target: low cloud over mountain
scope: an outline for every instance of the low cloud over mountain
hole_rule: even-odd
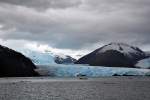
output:
[[[150,5],[149,7],[150,1],[148,0],[126,0],[122,1],[114,0],[58,0],[23,0],[25,1],[17,0],[0,0],[0,41],[3,41],[5,43],[9,41],[18,41],[18,45],[22,45],[18,48],[23,48],[27,42],[36,42],[37,44],[46,45],[53,48],[62,49],[69,49],[73,51],[83,50],[87,50],[91,51],[102,45],[113,42],[118,42],[125,43],[143,48],[145,50],[150,50],[150,19],[149,21],[150,15]],[[9,47],[15,48],[15,46],[10,45]],[[19,42],[24,41],[26,42]]]

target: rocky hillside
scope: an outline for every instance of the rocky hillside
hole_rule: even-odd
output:
[[[38,76],[38,73],[33,70],[36,68],[36,67],[29,58],[26,57],[20,53],[6,47],[0,45],[0,77],[17,77],[32,76]]]

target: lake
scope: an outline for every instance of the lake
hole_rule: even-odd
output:
[[[150,100],[150,77],[142,76],[115,76],[113,77],[85,77],[89,79],[79,79],[79,77],[69,77],[71,78],[63,77],[23,77],[17,78],[19,77],[9,78],[0,78],[0,100]]]

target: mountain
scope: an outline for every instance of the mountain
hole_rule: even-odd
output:
[[[60,54],[56,55],[55,54],[54,60],[55,58],[55,61],[57,64],[61,64],[74,63],[76,62],[76,59],[72,58],[71,56]]]
[[[60,53],[61,54],[52,53],[51,51],[47,50],[46,49],[44,53],[36,51],[26,50],[24,50],[20,52],[22,52],[22,53],[32,60],[34,64],[38,65],[42,65],[57,64],[55,63],[59,64],[72,63],[73,63],[77,60],[67,55],[62,54]]]
[[[32,76],[38,76],[38,73],[33,70],[36,68],[36,67],[29,58],[26,57],[20,53],[6,47],[0,45],[0,77],[17,77]]]
[[[132,62],[128,61],[128,59],[121,53],[115,50],[108,50],[106,51],[100,55],[96,57],[94,61],[89,65],[94,66],[98,66],[98,65],[111,67],[115,66],[118,67],[122,66],[120,67],[134,67],[134,63],[133,65]]]
[[[125,62],[132,63],[133,66],[134,64],[134,63],[142,59],[148,58],[150,56],[148,55],[137,47],[130,46],[126,44],[120,43],[112,43],[108,44],[84,56],[77,61],[76,64],[88,64],[98,66],[103,66],[103,64],[97,62],[102,62],[99,60],[105,59],[105,56],[108,60],[106,60],[105,61],[106,64],[108,61],[110,59],[113,59],[108,56],[108,53],[105,53],[106,51],[111,50],[115,50],[121,53],[122,53],[125,58]],[[121,58],[120,54],[115,52],[117,55],[115,56],[119,56],[114,58],[116,60],[114,60],[115,62],[111,61],[112,62],[108,64],[108,66],[117,67],[112,64],[115,63],[117,61],[120,56]],[[110,56],[111,52],[113,53],[115,51],[112,51],[110,52],[109,53]],[[123,65],[120,65],[120,67],[124,67],[124,63]],[[127,66],[130,67],[132,66]],[[101,56],[103,57],[100,57]]]

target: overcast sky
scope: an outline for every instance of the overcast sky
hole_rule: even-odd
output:
[[[136,46],[145,51],[150,51],[150,0],[0,0],[0,44],[11,48],[16,50],[21,49],[27,49],[42,51],[48,49],[54,52],[60,52],[68,54],[74,56],[79,54],[83,55],[92,51],[106,44],[111,43],[125,43],[129,45]]]

